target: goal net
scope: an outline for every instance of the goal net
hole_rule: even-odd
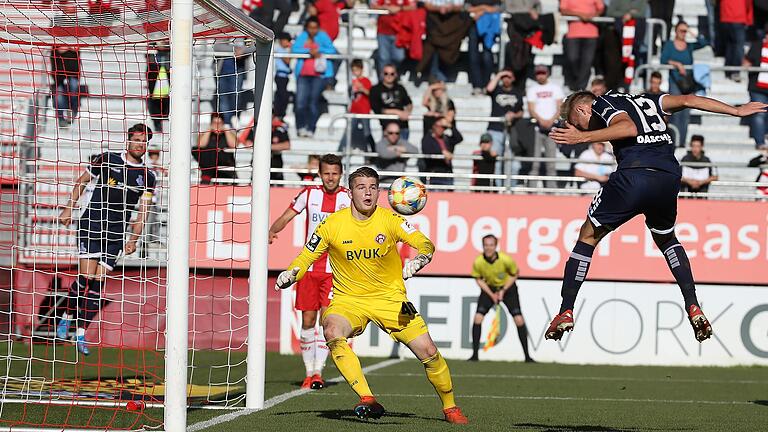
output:
[[[252,127],[254,118],[261,119],[260,101],[273,35],[223,0],[196,0],[190,14],[191,25],[176,32],[171,28],[185,22],[176,9],[171,23],[171,0],[3,0],[0,4],[0,369],[0,428],[115,429],[169,428],[163,407],[174,397],[185,405],[224,408],[258,404],[263,400],[263,379],[248,361],[249,314],[253,321],[254,301],[249,301],[257,284],[247,278],[251,268],[252,164],[261,169],[251,143],[262,139],[265,129]],[[173,347],[186,349],[174,357],[182,366],[182,387],[166,382]],[[184,287],[171,296],[169,260],[176,271],[184,270]],[[190,198],[185,211],[171,215],[171,201],[187,194]],[[179,293],[187,300],[171,321],[171,307],[179,304]],[[179,232],[190,238],[179,248]],[[190,51],[183,36],[185,32],[192,36]],[[169,323],[174,321],[175,339],[171,340]],[[262,381],[260,393],[247,390]],[[263,339],[253,342],[263,351]]]

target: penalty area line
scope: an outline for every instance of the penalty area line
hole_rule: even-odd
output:
[[[293,398],[313,392],[311,389],[298,389],[275,396],[265,401],[263,409],[244,409],[215,417],[211,419],[193,424],[187,427],[186,432],[195,432],[217,425],[231,421],[239,417],[268,409]],[[401,362],[403,359],[390,359],[373,364],[363,368],[363,373],[372,372]],[[336,383],[344,381],[343,375],[328,380],[328,382]]]

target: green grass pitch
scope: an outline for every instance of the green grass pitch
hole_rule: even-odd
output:
[[[361,421],[354,417],[351,409],[357,400],[345,382],[330,385],[324,390],[310,392],[287,400],[269,409],[241,416],[231,421],[215,425],[205,430],[227,432],[243,430],[290,431],[303,430],[364,431],[443,431],[450,427],[466,430],[563,431],[768,431],[768,367],[742,367],[720,368],[584,366],[574,365],[449,361],[458,403],[470,420],[469,426],[451,426],[443,422],[439,402],[418,361],[407,359],[367,374],[371,387],[387,410],[387,415],[378,421]],[[0,427],[22,421],[25,426],[46,426],[139,428],[143,425],[161,427],[162,409],[149,408],[142,413],[130,412],[122,408],[80,407],[6,403],[2,406]],[[270,353],[267,357],[266,399],[298,389],[304,366],[298,356],[284,356]],[[235,411],[190,409],[188,415],[189,426]],[[223,363],[223,353],[197,353],[199,362]],[[72,365],[70,371],[58,371],[92,377],[98,374],[98,368],[82,368]],[[118,353],[102,350],[102,362],[116,364]],[[193,381],[200,384],[207,382],[208,373],[197,369]],[[137,352],[124,352],[126,365],[137,361]],[[245,374],[243,365],[230,371],[230,379]],[[326,367],[326,379],[339,376],[334,366]],[[12,361],[9,369],[16,373],[24,361]],[[102,377],[114,376],[118,371],[101,368]],[[379,363],[384,359],[362,359],[363,366]],[[162,355],[153,354],[142,358],[162,361]],[[9,356],[0,347],[0,358],[5,362]]]

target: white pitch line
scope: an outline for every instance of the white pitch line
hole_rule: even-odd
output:
[[[711,401],[689,400],[666,400],[662,399],[602,398],[565,397],[549,396],[513,396],[491,395],[457,395],[458,400],[472,398],[493,399],[516,400],[544,400],[567,401],[607,402],[656,403],[704,404],[713,405],[754,405],[754,403],[745,401]],[[423,394],[376,394],[377,397],[392,397],[435,398],[434,394],[427,395]],[[329,396],[341,396],[343,393],[333,393],[323,392],[322,395]]]
[[[242,416],[251,414],[260,411],[268,409],[288,400],[299,396],[313,392],[313,390],[307,389],[297,389],[271,398],[265,401],[263,409],[245,409],[215,417],[211,419],[191,425],[187,428],[187,432],[195,432],[220,424],[230,421]],[[371,372],[393,365],[402,361],[401,359],[390,359],[362,368],[363,373]],[[328,380],[328,382],[336,383],[344,381],[343,375]]]
[[[672,378],[653,378],[617,377],[597,377],[557,376],[527,375],[497,374],[455,374],[451,373],[451,378],[485,378],[508,379],[552,380],[567,380],[590,381],[619,381],[642,382],[667,382],[690,383],[727,384],[747,384],[768,385],[768,381],[752,380],[718,380],[696,379]],[[421,374],[403,372],[405,373],[378,373],[370,374],[371,376],[390,377],[395,377],[400,376],[404,377],[417,376],[424,376]]]

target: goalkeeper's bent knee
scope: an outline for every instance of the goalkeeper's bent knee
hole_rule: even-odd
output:
[[[453,392],[452,381],[447,363],[438,351],[436,354],[425,359],[421,360],[425,368],[426,373],[429,380],[432,384],[440,397],[444,409],[450,408],[456,406]]]
[[[339,370],[350,386],[360,397],[367,396],[372,396],[372,393],[365,378],[358,358],[349,346],[346,337],[337,337],[326,342],[333,360]]]

